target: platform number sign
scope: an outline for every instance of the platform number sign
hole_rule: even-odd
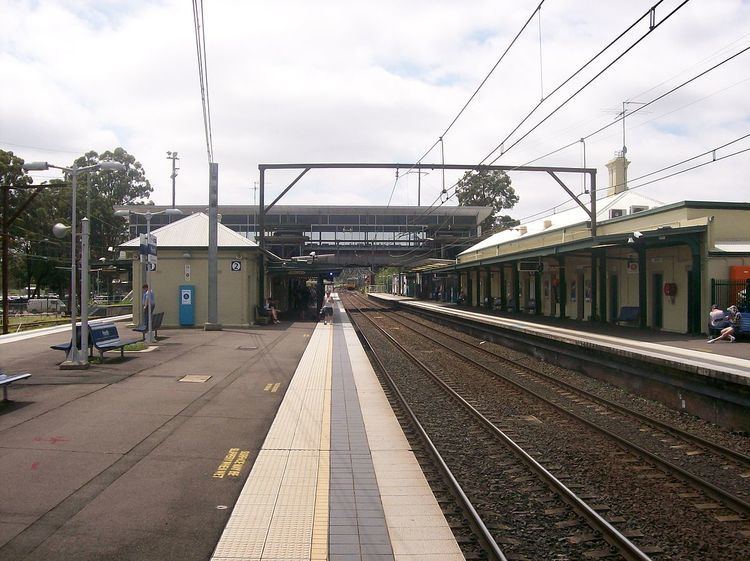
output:
[[[239,260],[232,260],[231,263],[231,271],[236,272],[238,272],[242,270],[242,262]]]
[[[156,271],[157,267],[157,266],[156,262],[147,262],[146,265],[146,267],[149,272],[153,272]]]

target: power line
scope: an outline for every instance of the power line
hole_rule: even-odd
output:
[[[657,102],[669,95],[693,82],[725,64],[742,54],[750,50],[750,45],[733,54],[696,75],[686,80],[664,93],[649,101],[644,103],[639,107],[630,112],[630,116]],[[545,154],[534,158],[522,164],[523,166],[531,164],[579,144],[581,140],[587,140],[620,122],[625,118],[623,114],[605,125],[591,132],[577,140],[572,141]],[[677,110],[674,110],[639,124],[638,126],[669,114]],[[697,100],[685,106],[688,106],[700,100]],[[723,91],[728,88],[724,88],[718,91]]]
[[[536,8],[532,12],[526,21],[508,45],[495,63],[456,115],[443,132],[438,138],[416,162],[415,165],[420,163],[437,145],[441,143],[444,136],[448,133],[470,104],[503,60],[523,32],[533,19],[535,14],[540,11],[545,0],[542,0]],[[410,172],[414,167],[414,165],[408,169],[406,173]]]
[[[660,0],[647,12],[637,20],[602,50],[556,88],[545,99],[547,99],[579,73],[625,34],[646,17],[650,18],[649,30],[640,37],[578,89],[541,120],[508,147],[504,147],[505,142],[513,135],[544,101],[543,100],[532,109],[512,131],[486,156],[482,160],[482,164],[493,155],[496,151],[501,150],[499,155],[490,161],[490,165],[494,164],[499,158],[527,137],[535,130],[561,109],[635,47],[691,0],[684,0],[675,8],[658,22],[654,21],[655,8],[664,0]]]
[[[206,145],[209,163],[213,162],[213,151],[209,101],[208,98],[208,86],[207,65],[205,47],[205,39],[203,11],[203,0],[200,0],[200,9],[198,6],[198,0],[193,0],[194,29],[195,35],[198,66],[199,80]]]
[[[690,157],[677,162],[628,180],[629,186],[628,190],[633,190],[698,168],[719,161],[741,154],[750,150],[750,148],[740,150],[723,156],[717,157],[716,152],[743,140],[750,138],[750,132],[730,141]],[[701,163],[665,176],[636,185],[631,185],[631,183],[659,174],[707,155],[711,155],[712,159],[706,162]],[[565,202],[535,213],[531,214],[519,219],[519,223],[523,223],[533,218],[555,211],[564,204],[570,204],[569,200]],[[601,194],[597,197],[597,201],[605,199],[609,195]],[[618,184],[612,187],[618,187],[624,184]]]
[[[617,62],[644,39],[653,31],[691,0],[684,0],[675,8],[657,23],[655,19],[655,9],[665,0],[660,0],[638,18],[623,31],[574,72],[559,84],[527,114],[515,128],[506,136],[504,140],[493,149],[477,165],[483,165],[498,149],[502,149],[501,154],[490,162],[489,165],[493,164],[505,153],[521,141],[559,110]],[[504,144],[542,104],[602,55],[646,17],[650,18],[648,31],[610,62],[592,78],[567,99],[511,145],[508,149],[504,149]],[[444,202],[441,195],[440,207],[454,195],[449,195]],[[455,192],[458,182],[449,187]],[[436,142],[430,150],[438,143]]]

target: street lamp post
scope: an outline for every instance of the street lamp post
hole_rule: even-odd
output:
[[[182,215],[183,213],[180,209],[174,208],[168,208],[162,211],[154,212],[148,211],[143,213],[125,209],[119,210],[115,212],[115,216],[128,217],[130,214],[144,217],[147,225],[147,231],[146,236],[148,245],[150,240],[151,228],[151,221],[152,217],[159,214],[174,215]],[[152,307],[151,303],[152,293],[152,288],[150,282],[148,259],[145,262],[145,284],[148,285],[149,294],[147,294],[149,301],[147,308],[147,330],[145,340],[148,344],[153,344],[155,341],[152,328]],[[141,306],[144,306],[142,301]]]
[[[104,161],[93,165],[81,167],[74,164],[70,168],[51,164],[47,162],[30,162],[23,165],[25,171],[45,171],[50,168],[59,169],[70,174],[72,186],[71,233],[71,286],[70,290],[71,298],[71,347],[66,360],[60,365],[60,369],[83,369],[88,368],[88,258],[88,219],[84,217],[85,221],[82,226],[85,242],[82,237],[82,279],[81,330],[80,349],[78,349],[76,333],[76,306],[77,294],[76,271],[76,235],[77,213],[76,201],[77,189],[77,178],[80,173],[99,169],[111,171],[124,171],[127,167],[120,162],[110,161]],[[61,225],[63,230],[57,229],[56,236],[60,233],[64,234],[66,228]]]

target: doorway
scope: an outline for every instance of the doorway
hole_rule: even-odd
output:
[[[619,283],[617,274],[612,274],[609,278],[609,314],[610,322],[614,323],[617,320],[619,307]]]
[[[581,270],[577,274],[576,292],[577,306],[577,319],[581,320],[585,319],[584,284],[584,274]]]
[[[663,325],[663,273],[654,273],[652,277],[652,290],[653,304],[652,327],[654,328],[661,329]]]

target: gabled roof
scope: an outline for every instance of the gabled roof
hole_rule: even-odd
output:
[[[157,247],[162,248],[208,248],[209,217],[205,214],[198,212],[166,225],[152,231],[157,238]],[[218,223],[218,234],[217,239],[219,248],[258,248],[256,243],[223,225]],[[137,248],[139,244],[139,238],[135,238],[124,243],[119,247],[128,248]]]
[[[499,245],[544,232],[552,231],[587,221],[589,217],[581,207],[577,206],[524,224],[520,227],[499,232],[483,240],[458,255],[462,255]],[[651,208],[660,207],[663,203],[632,191],[626,191],[597,200],[597,224],[610,219],[610,209],[623,209],[629,216],[629,209],[634,206]],[[525,231],[520,228],[525,227]]]

